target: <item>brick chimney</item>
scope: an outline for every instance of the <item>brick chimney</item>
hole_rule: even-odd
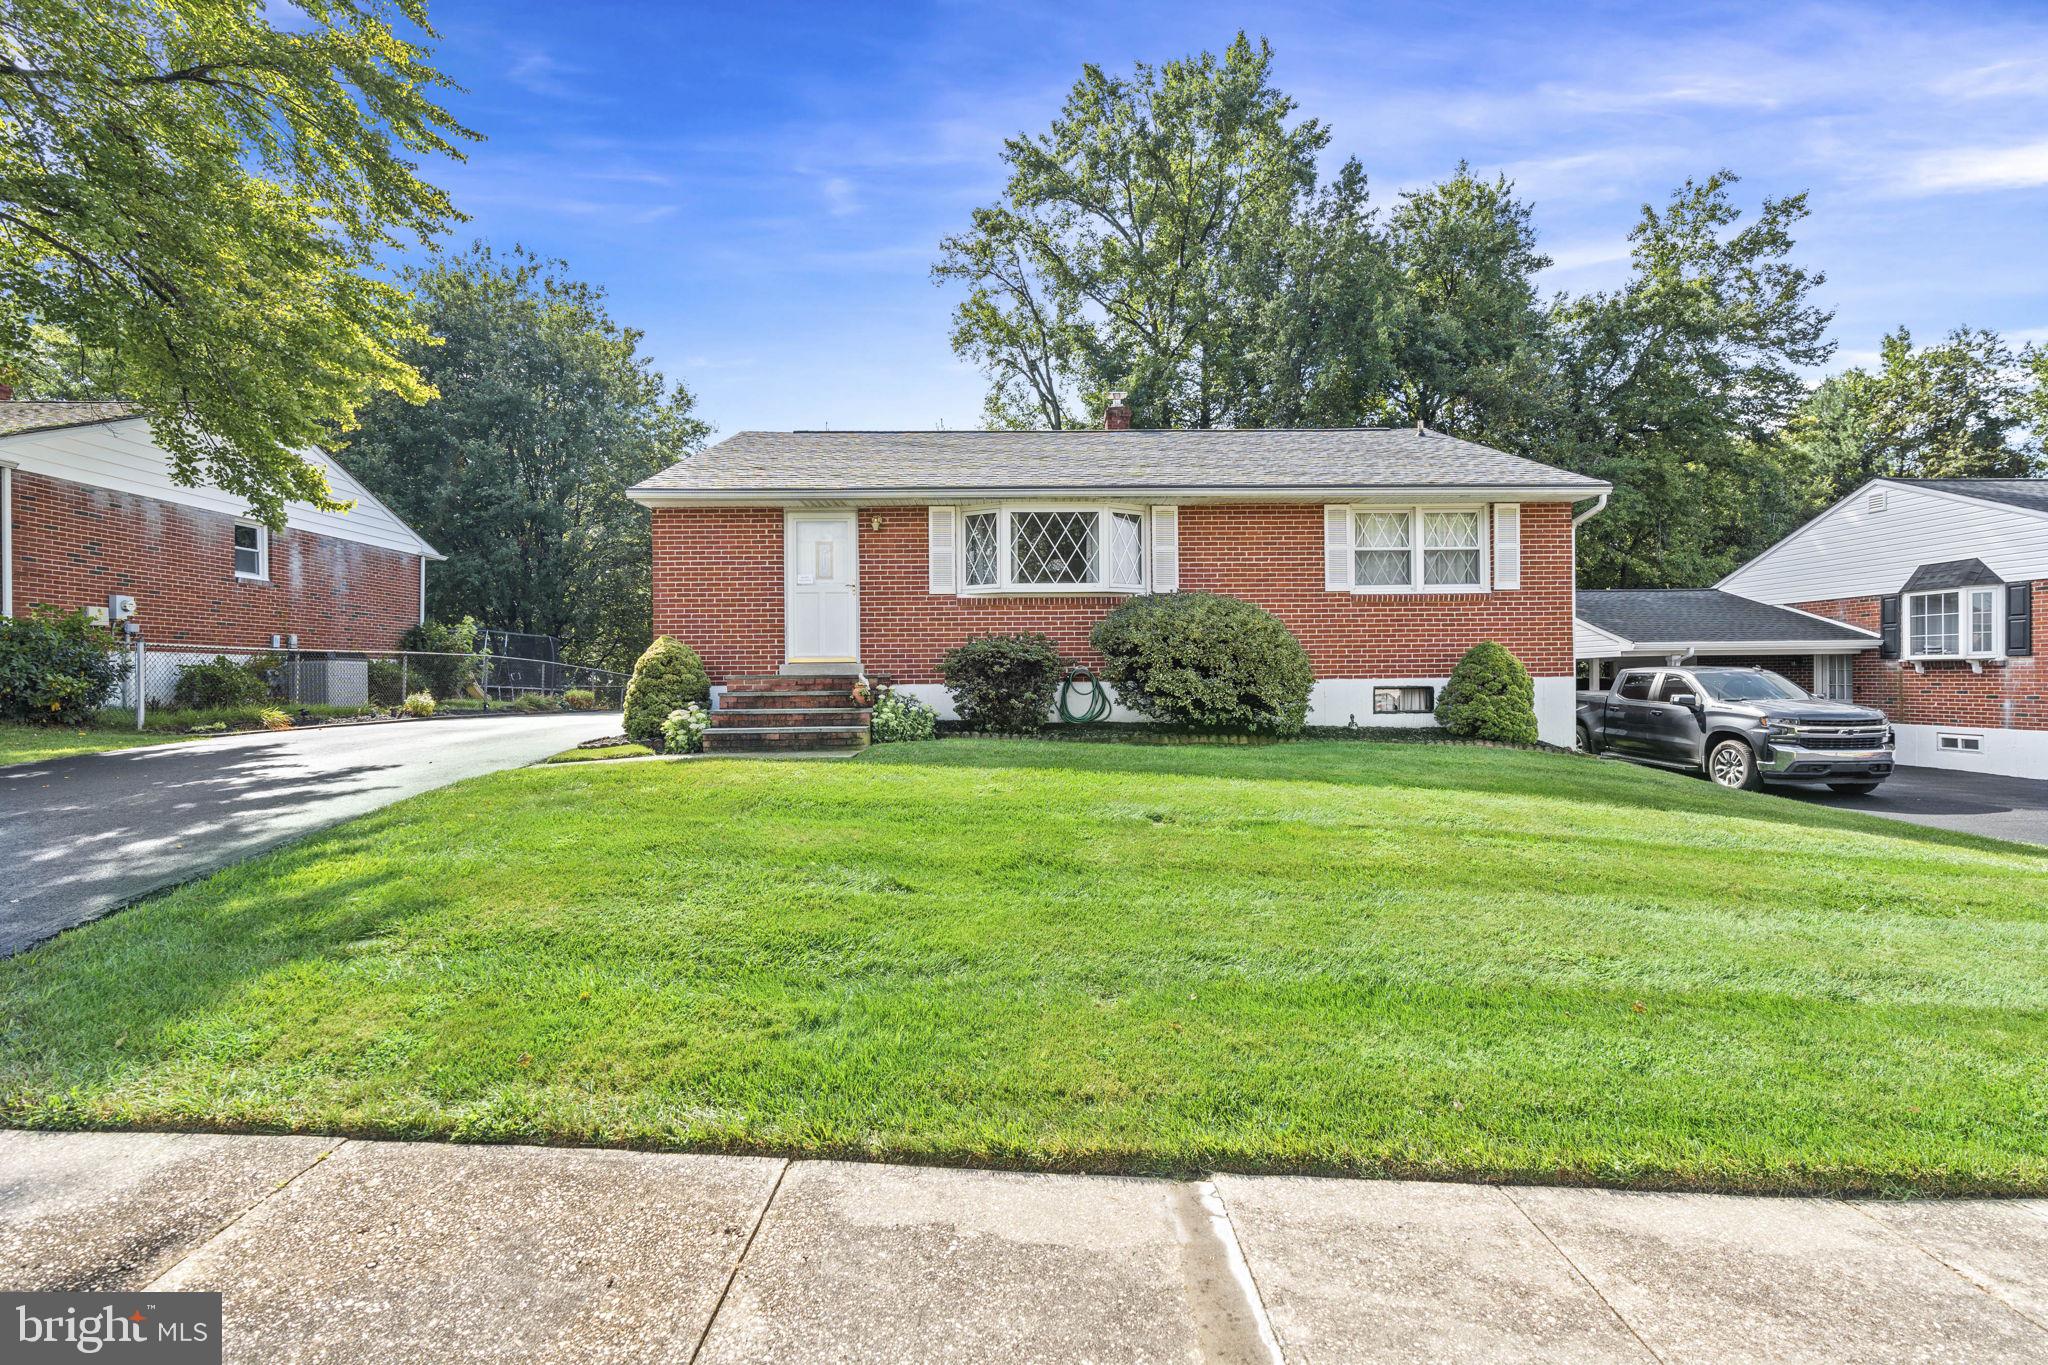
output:
[[[1108,404],[1105,410],[1104,429],[1114,431],[1131,430],[1132,412],[1127,400],[1128,394],[1118,391],[1112,391],[1108,396]]]

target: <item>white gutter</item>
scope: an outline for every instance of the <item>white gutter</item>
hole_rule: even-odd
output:
[[[418,557],[419,567],[419,624],[424,625],[426,621],[427,607],[426,585],[427,572],[426,574],[427,558],[424,554]]]
[[[12,474],[15,467],[12,463],[0,461],[0,618],[13,617],[12,523]]]
[[[1178,485],[1001,487],[853,488],[628,489],[627,496],[641,506],[674,508],[726,505],[765,506],[814,503],[878,505],[1039,498],[1158,501],[1266,501],[1309,502],[1393,499],[1546,502],[1576,502],[1595,495],[1603,507],[1612,486],[1600,484],[1597,492],[1586,486],[1463,484],[1392,486],[1196,486]]]
[[[1659,655],[1782,654],[1852,654],[1878,647],[1879,641],[1873,638],[1866,640],[1807,640],[1788,639],[1749,641],[1619,641],[1624,654]],[[1609,632],[1601,631],[1612,639],[1620,640]]]
[[[1603,510],[1607,504],[1611,491],[1611,487],[1598,493],[1592,507],[1574,516],[1572,525],[1575,530]]]

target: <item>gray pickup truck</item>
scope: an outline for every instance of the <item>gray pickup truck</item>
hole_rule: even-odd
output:
[[[1882,712],[1814,697],[1776,673],[1752,667],[1702,666],[1625,669],[1611,691],[1579,693],[1578,744],[1583,751],[1700,773],[1721,786],[1749,790],[1775,782],[1823,782],[1839,793],[1868,794],[1892,773],[1895,737]]]

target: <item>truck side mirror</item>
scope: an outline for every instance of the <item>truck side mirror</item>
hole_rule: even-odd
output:
[[[1669,700],[1674,704],[1696,710],[1699,706],[1699,700],[1696,694],[1688,692],[1681,692],[1673,695]]]

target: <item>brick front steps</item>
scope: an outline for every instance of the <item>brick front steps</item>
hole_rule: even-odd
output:
[[[858,674],[807,676],[747,675],[728,677],[703,739],[703,752],[720,754],[862,749],[869,743],[869,710],[854,699],[852,693]]]

